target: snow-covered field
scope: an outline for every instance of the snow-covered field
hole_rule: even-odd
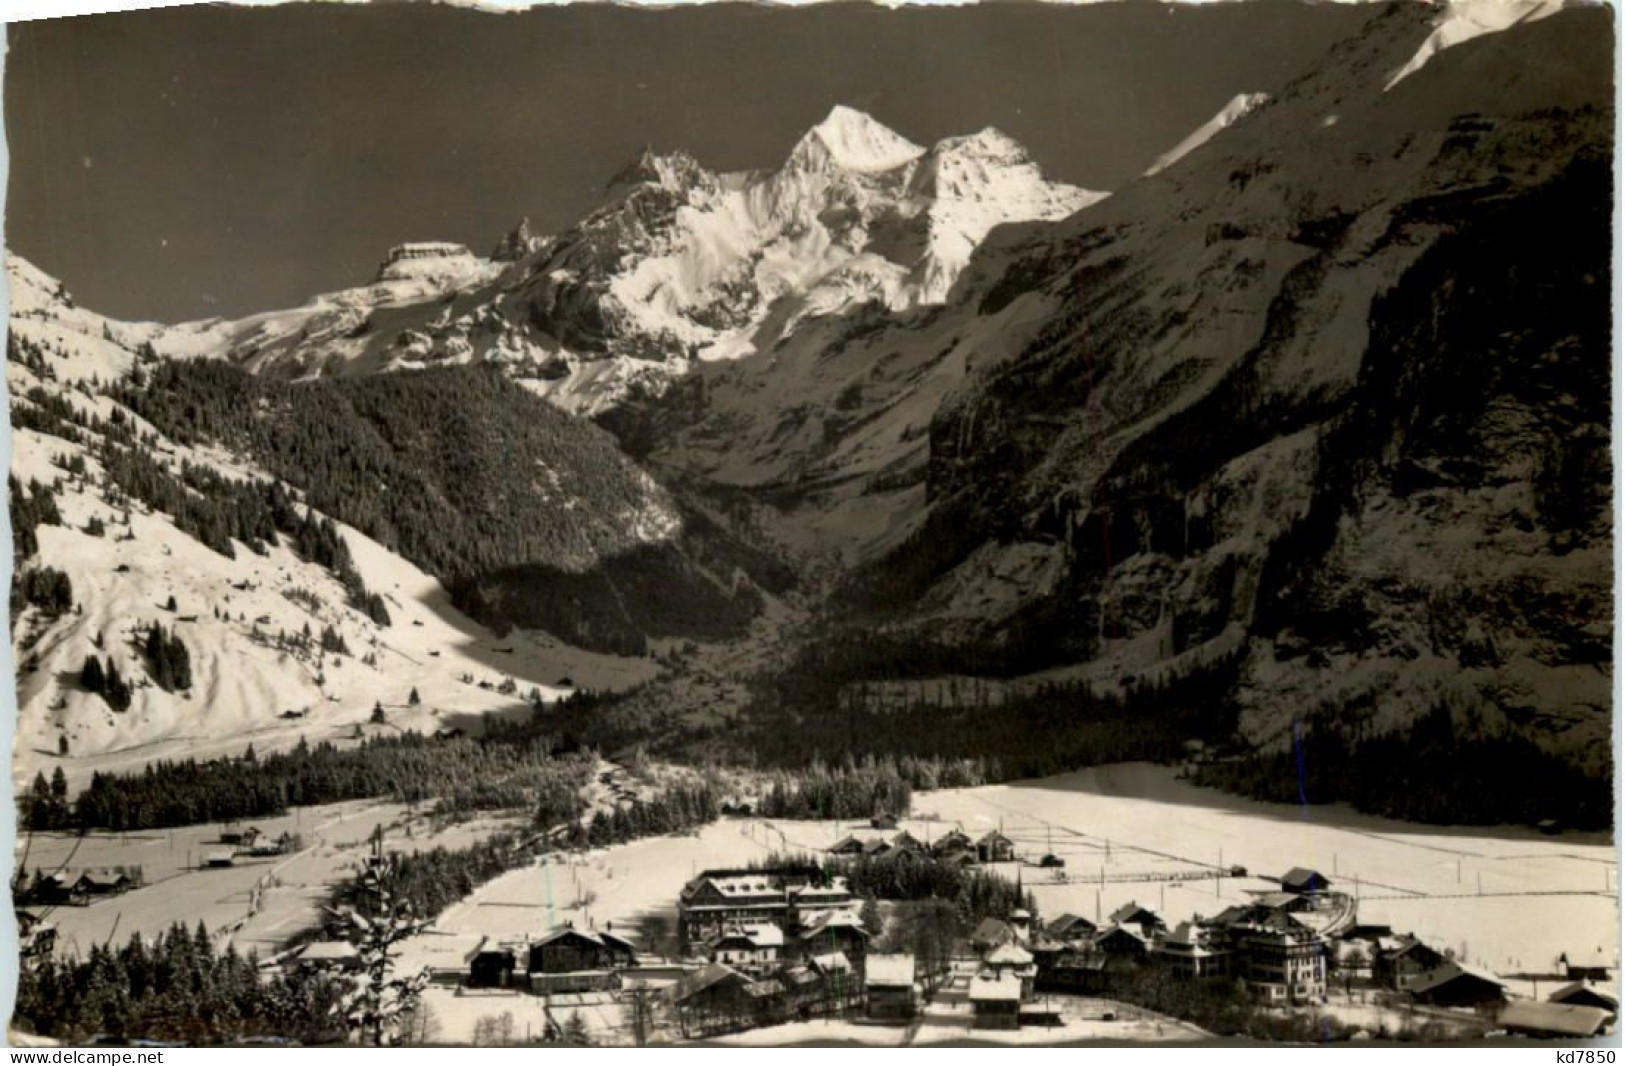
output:
[[[19,719],[12,774],[19,787],[60,765],[74,786],[96,771],[136,769],[155,758],[237,755],[251,742],[260,751],[351,735],[381,701],[392,727],[430,732],[442,726],[476,727],[483,714],[526,711],[522,696],[535,686],[548,699],[568,694],[565,678],[576,686],[610,690],[648,679],[659,669],[651,660],[615,657],[574,648],[540,632],[513,632],[502,640],[452,606],[440,582],[353,529],[341,527],[361,576],[388,603],[393,625],[380,629],[346,604],[346,593],[331,574],[279,545],[262,557],[240,547],[230,560],[182,533],[162,514],[132,509],[129,539],[120,539],[118,516],[96,490],[69,482],[56,499],[66,524],[39,527],[42,557],[69,574],[82,611],[48,623],[32,646],[17,649],[18,661],[35,658],[37,666],[18,677]],[[137,688],[131,710],[120,716],[77,684],[78,670],[97,635],[135,678],[141,676],[126,642],[152,620],[174,627],[191,651],[195,682],[191,693],[171,694],[154,687]],[[23,479],[60,477],[50,458],[82,454],[94,474],[96,461],[76,444],[20,430],[14,438],[13,472]],[[300,655],[259,639],[328,625],[344,636],[351,656]],[[106,536],[90,536],[82,527],[97,516],[109,525]],[[67,735],[71,756],[58,757],[57,740]],[[422,703],[409,707],[408,694],[416,688]],[[507,695],[498,690],[509,678],[515,688]],[[163,609],[173,595],[177,610]]]
[[[1130,764],[1102,767],[1035,781],[927,794],[916,799],[915,812],[962,823],[969,832],[1000,826],[1029,855],[1052,849],[1067,861],[1067,882],[1046,884],[1042,871],[1027,871],[1026,880],[1047,916],[1069,911],[1094,919],[1098,905],[1102,917],[1131,898],[1161,911],[1170,922],[1217,911],[1297,865],[1317,869],[1359,899],[1359,918],[1416,934],[1496,972],[1547,968],[1560,952],[1592,951],[1619,942],[1618,866],[1611,842],[1591,834],[1548,837],[1520,828],[1445,828],[1420,826],[1367,816],[1339,806],[1296,807],[1256,802],[1186,784],[1167,768]],[[1113,881],[1129,874],[1221,864],[1242,864],[1255,877],[1186,883]]]
[[[1159,911],[1171,924],[1247,900],[1293,866],[1316,867],[1359,900],[1359,919],[1409,931],[1497,972],[1544,971],[1561,952],[1588,952],[1618,942],[1618,870],[1611,843],[1593,836],[1545,837],[1526,830],[1422,827],[1358,814],[1341,807],[1298,808],[1261,803],[1189,785],[1168,768],[1129,763],[1027,782],[918,794],[906,829],[925,840],[958,825],[973,836],[1001,827],[1029,863],[1052,851],[1067,862],[1064,872],[1005,863],[997,870],[1032,890],[1045,917],[1069,911],[1095,920],[1132,899]],[[728,819],[689,835],[649,839],[513,871],[478,890],[439,919],[441,931],[511,937],[538,933],[561,922],[624,926],[650,916],[673,916],[679,889],[697,870],[740,865],[778,851],[822,851],[856,828],[847,822]],[[1251,876],[1212,878],[1219,865],[1245,867]]]
[[[304,847],[294,854],[265,858],[240,857],[230,869],[198,869],[205,854],[222,850],[219,823],[117,834],[95,833],[82,838],[65,834],[34,834],[19,841],[14,860],[29,869],[77,871],[125,866],[141,866],[146,886],[87,905],[51,907],[47,919],[57,927],[59,951],[82,956],[96,943],[123,944],[132,934],[155,935],[178,921],[192,927],[201,921],[210,932],[231,940],[241,952],[255,950],[266,957],[298,932],[315,924],[329,886],[354,874],[366,854],[369,838],[377,826],[384,826],[386,847],[402,853],[435,847],[462,848],[510,823],[495,816],[458,824],[437,832],[403,804],[356,801],[302,809],[252,823],[271,839],[287,831],[303,838]]]

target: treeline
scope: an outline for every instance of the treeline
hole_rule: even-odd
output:
[[[986,689],[969,684],[959,694],[919,683],[908,701],[888,700],[881,689],[861,683],[834,686],[797,672],[764,689],[742,715],[743,721],[729,732],[734,744],[769,765],[804,760],[815,752],[830,760],[879,752],[914,761],[922,776],[937,769],[935,784],[916,778],[913,786],[925,788],[1043,776],[1088,766],[1127,761],[1171,761],[1180,757],[1185,740],[1225,741],[1234,733],[1234,714],[1216,693],[1227,692],[1239,660],[1232,656],[1172,678],[1146,678],[1123,688],[1098,691],[1088,682],[1053,682],[1011,690],[1000,701],[978,697]]]
[[[951,902],[968,927],[986,918],[1007,918],[1014,910],[1025,909],[1037,919],[1036,901],[1014,882],[982,870],[924,854],[899,852],[878,857],[857,857],[829,862],[827,869],[846,877],[853,894],[869,898],[905,901],[943,899]]]
[[[279,481],[232,480],[211,469],[182,460],[178,478],[174,470],[153,458],[146,448],[104,446],[98,454],[109,484],[124,494],[170,516],[178,529],[227,558],[235,558],[234,539],[262,556],[281,533],[287,536],[291,549],[302,558],[330,571],[347,590],[350,604],[380,625],[390,625],[390,618],[382,597],[365,588],[347,545],[334,522],[308,507],[301,509]]]
[[[1293,750],[1251,754],[1201,765],[1197,770],[1195,782],[1274,802],[1347,803],[1364,812],[1415,822],[1472,825],[1511,824],[1532,825],[1550,819],[1572,828],[1605,829],[1614,824],[1612,775],[1586,775],[1516,734],[1486,728],[1469,717],[1461,720],[1442,704],[1409,726],[1385,734],[1349,736],[1346,730],[1332,726],[1304,729]],[[1379,767],[1380,773],[1351,772],[1352,767]],[[1517,787],[1484,787],[1487,782],[1509,783]]]
[[[1119,977],[1112,985],[1112,998],[1191,1023],[1218,1037],[1244,1037],[1275,1042],[1324,1043],[1349,1040],[1359,1028],[1328,1015],[1307,1011],[1283,1011],[1266,1007],[1248,992],[1239,978],[1220,976],[1196,978],[1176,973],[1166,965],[1142,966]],[[1391,1034],[1404,1038],[1402,1031]]]
[[[915,777],[904,772],[895,758],[866,756],[860,761],[849,759],[829,767],[816,758],[806,770],[776,772],[761,796],[758,812],[763,817],[797,819],[840,819],[867,818],[873,815],[905,815],[909,810]]]
[[[1026,909],[1036,922],[1038,914],[1035,898],[1015,883],[996,874],[918,852],[893,851],[877,857],[861,856],[846,858],[775,852],[747,863],[738,873],[765,871],[800,874],[825,882],[836,876],[845,878],[851,892],[860,898],[894,901],[942,900],[952,904],[962,929],[972,927],[987,917],[1006,919],[1015,909]]]
[[[534,853],[515,832],[502,832],[464,848],[450,849],[442,847],[390,856],[385,877],[394,906],[409,905],[415,918],[432,919],[447,907],[471,894],[475,889],[503,873],[527,864]],[[331,892],[322,934],[330,939],[343,940],[351,936],[348,907],[369,918],[379,916],[379,895],[368,886],[364,873],[335,885]]]
[[[63,768],[58,764],[48,782],[42,771],[37,772],[28,792],[18,799],[22,824],[28,830],[45,831],[73,827],[73,809],[68,797],[68,788]]]
[[[545,628],[576,644],[641,655],[647,635],[737,636],[760,607],[760,591],[786,588],[793,576],[778,562],[738,541],[700,510],[683,507],[669,537],[656,541],[634,532],[677,507],[619,450],[610,434],[559,410],[490,367],[443,367],[409,374],[291,383],[257,378],[222,362],[165,363],[115,390],[115,396],[179,443],[215,442],[243,452],[273,475],[304,490],[311,505],[354,526],[441,579],[459,606],[492,625]]]
[[[569,825],[558,847],[605,846],[668,833],[686,831],[716,819],[717,802],[713,786],[703,783],[671,786],[649,800],[634,800],[608,811],[599,810],[590,821],[582,822],[579,795],[572,797],[574,809],[565,819],[562,804],[549,805],[544,797],[537,807],[536,824],[544,832],[525,836],[508,830],[461,849],[439,848],[391,856],[387,868],[388,885],[395,903],[409,903],[417,917],[431,918],[499,875],[524,866],[551,847],[547,830]],[[365,873],[335,886],[331,893],[324,935],[341,939],[345,936],[343,910],[350,906],[369,916],[375,911],[378,896],[368,888]]]
[[[64,960],[48,955],[20,969],[12,1024],[21,1031],[80,1045],[95,1037],[114,1042],[137,1039],[195,1044],[223,1044],[258,1039],[307,1045],[343,1043],[347,1035],[343,1014],[337,1009],[344,986],[324,976],[280,975],[262,979],[255,955],[241,956],[232,946],[216,951],[201,923],[193,933],[178,923],[152,941],[134,933],[121,949],[95,942],[82,960]]]
[[[343,749],[325,741],[311,747],[302,739],[290,752],[208,760],[157,761],[135,774],[96,773],[73,805],[73,827],[119,831],[270,817],[294,807],[355,799],[388,797],[406,802],[424,802],[444,796],[440,809],[448,813],[526,805],[540,792],[557,796],[580,790],[590,773],[594,758],[588,753],[555,757],[551,738],[533,733],[518,737],[433,739],[412,733],[370,739]],[[471,790],[470,782],[493,781],[490,791]]]
[[[648,800],[638,798],[610,809],[600,809],[585,826],[579,826],[573,839],[590,846],[603,846],[628,842],[646,837],[685,832],[714,821],[719,817],[720,805],[715,788],[708,781],[690,785],[672,785]]]

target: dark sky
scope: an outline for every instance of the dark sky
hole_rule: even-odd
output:
[[[82,304],[119,317],[176,320],[292,306],[314,293],[366,281],[389,246],[418,238],[461,240],[482,254],[523,214],[543,233],[562,228],[598,203],[607,180],[644,146],[686,149],[717,170],[772,166],[837,102],[859,107],[920,144],[994,124],[1025,144],[1051,177],[1108,189],[1131,177],[1240,91],[1269,90],[1289,80],[1373,13],[1367,7],[1266,1],[1195,6],[1144,3],[1074,6],[1043,4],[895,10],[844,4],[789,9],[730,4],[653,11],[590,4],[497,14],[423,4],[330,5],[251,9],[204,7],[47,20],[11,26],[3,92],[11,165],[6,242],[66,283]]]

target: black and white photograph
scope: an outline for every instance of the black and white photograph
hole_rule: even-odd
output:
[[[867,3],[203,4],[10,20],[3,58],[12,784],[6,1043],[34,1048],[208,1048],[1135,1047],[1619,1047],[1616,592],[1617,10],[1586,0]]]

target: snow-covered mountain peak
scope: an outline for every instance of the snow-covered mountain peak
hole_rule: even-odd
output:
[[[932,147],[930,155],[937,159],[954,157],[975,158],[995,161],[1010,165],[1018,165],[1029,161],[1029,156],[1024,146],[996,127],[987,126],[975,134],[945,138]]]
[[[220,354],[253,371],[302,378],[482,361],[500,362],[535,392],[577,412],[600,412],[638,391],[659,392],[698,361],[737,359],[767,349],[808,320],[877,305],[896,311],[943,301],[986,233],[1002,223],[1062,218],[1105,195],[1046,180],[1023,146],[993,127],[921,148],[861,111],[839,105],[803,136],[784,164],[773,170],[717,174],[686,152],[645,149],[610,181],[605,204],[555,236],[538,238],[524,221],[499,240],[488,260],[459,244],[422,242],[392,249],[372,284],[315,297],[303,307],[226,322],[186,324],[153,338],[160,355]]]
[[[681,150],[659,154],[646,145],[639,157],[613,177],[608,185],[611,190],[621,190],[641,186],[656,186],[675,193],[685,193],[697,187],[714,184],[715,177],[691,155]]]
[[[376,282],[407,281],[426,281],[438,284],[451,284],[482,275],[486,264],[463,245],[449,242],[412,242],[398,245],[388,252],[377,274]]]
[[[518,224],[500,239],[489,256],[490,260],[497,263],[509,263],[516,262],[539,250],[544,243],[544,239],[534,234],[531,228],[530,220],[527,216],[521,218]]]
[[[843,170],[860,173],[877,173],[896,169],[924,155],[925,149],[911,142],[865,113],[843,105],[836,105],[825,119],[806,133],[792,151],[787,167],[800,163],[818,164],[826,161]]]

